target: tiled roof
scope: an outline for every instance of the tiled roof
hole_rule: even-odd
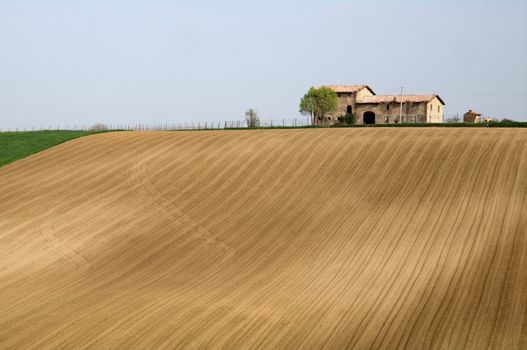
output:
[[[366,104],[370,103],[374,104],[379,103],[399,103],[401,102],[406,103],[413,102],[411,103],[429,102],[437,97],[440,101],[444,104],[440,97],[437,95],[380,95],[376,96],[365,96],[356,101],[361,104]]]
[[[382,103],[395,102],[395,96],[391,95],[380,95],[376,96],[364,96],[356,101],[358,103]]]
[[[438,98],[441,103],[445,105],[444,101],[437,94],[423,95],[376,95],[371,88],[367,85],[325,85],[336,93],[356,93],[361,90],[365,88],[369,90],[374,96],[365,96],[356,101],[357,103],[361,103],[365,104],[370,103],[390,103],[388,102],[400,103],[402,99],[402,103],[414,103],[429,102],[435,98]]]
[[[325,87],[327,87],[333,90],[334,92],[339,93],[354,93],[359,91],[364,88],[370,88],[366,85],[351,85],[347,86],[337,85],[329,85]]]
[[[482,114],[483,113],[479,113],[475,111],[471,110],[470,110],[466,113],[464,114],[469,114],[469,113],[477,116],[481,116]]]

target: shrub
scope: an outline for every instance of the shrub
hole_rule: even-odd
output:
[[[350,125],[352,125],[356,123],[356,118],[354,114],[350,113],[349,113],[344,116],[344,123]]]

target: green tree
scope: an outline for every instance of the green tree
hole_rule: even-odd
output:
[[[315,123],[315,108],[314,104],[315,94],[316,89],[312,86],[307,93],[301,98],[300,105],[300,113],[311,116],[312,125],[313,124]]]
[[[318,88],[311,87],[307,93],[302,98],[300,102],[300,112],[303,114],[307,114],[311,115],[313,124],[317,124],[320,121],[324,121],[326,114],[337,110],[338,106],[338,99],[336,93],[331,89],[325,86]]]

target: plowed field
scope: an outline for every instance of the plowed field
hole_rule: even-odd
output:
[[[527,129],[367,128],[361,129],[275,130],[187,132],[120,132],[94,135],[77,139],[0,168],[0,349],[128,349],[133,348],[326,349],[527,349]]]

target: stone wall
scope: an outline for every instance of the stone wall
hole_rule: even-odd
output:
[[[428,103],[427,108],[427,122],[430,123],[443,123],[444,119],[444,112],[443,107],[444,107],[440,100],[437,97]]]
[[[358,104],[356,110],[356,124],[363,124],[364,116],[365,112],[371,112],[375,113],[375,123],[377,124],[392,123],[399,122],[400,110],[400,103],[395,103]],[[416,103],[403,103],[402,117],[403,122],[427,122],[427,107],[428,103],[424,102]]]
[[[372,96],[373,94],[368,88],[364,88],[355,93],[337,93],[339,105],[337,111],[329,114],[326,123],[331,124],[335,124],[338,120],[338,118],[347,114],[348,106],[351,106],[352,112],[354,114],[356,114],[357,103],[355,102],[359,99],[365,96]]]

